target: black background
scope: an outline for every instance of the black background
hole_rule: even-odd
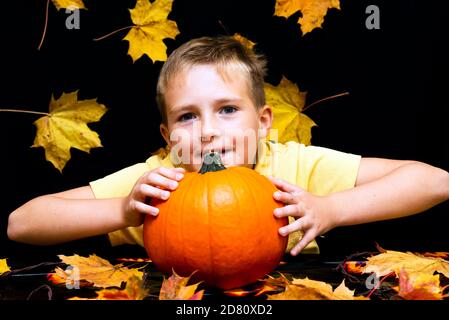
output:
[[[266,81],[277,85],[283,75],[308,92],[307,103],[349,90],[350,95],[313,106],[307,113],[318,125],[313,131],[312,144],[365,156],[419,160],[449,170],[449,133],[447,49],[443,48],[448,36],[446,31],[448,4],[444,1],[341,1],[341,10],[329,10],[322,29],[316,29],[303,37],[296,21],[302,14],[298,13],[288,19],[274,16],[274,1],[225,0],[215,1],[175,1],[169,18],[177,22],[180,33],[175,40],[167,39],[168,53],[186,41],[199,36],[240,33],[258,44],[255,49],[268,57],[269,71]],[[24,2],[9,1],[2,4],[0,25],[1,43],[0,71],[1,75],[0,108],[25,109],[46,112],[52,93],[58,98],[61,93],[79,90],[80,99],[98,98],[109,110],[99,122],[88,125],[99,134],[104,148],[91,149],[91,155],[72,148],[72,157],[61,174],[46,160],[43,148],[31,148],[36,131],[33,123],[39,116],[23,114],[0,113],[0,160],[1,180],[0,229],[0,257],[29,253],[98,252],[107,246],[104,238],[97,237],[64,245],[43,248],[13,243],[6,239],[7,217],[11,211],[36,196],[77,187],[145,159],[164,144],[158,130],[160,118],[154,100],[157,76],[163,63],[154,63],[146,56],[133,63],[131,57],[127,55],[128,43],[121,40],[128,31],[123,31],[107,39],[96,42],[91,40],[131,23],[128,8],[134,8],[135,1],[84,0],[89,11],[81,11],[80,30],[65,29],[66,12],[50,5],[48,30],[42,49],[37,51],[44,23],[46,0]],[[389,221],[334,229],[318,241],[325,256],[343,255],[359,251],[373,251],[375,242],[388,249],[427,251],[449,250],[447,233],[449,206],[447,202],[418,215]],[[365,7],[375,3],[380,9],[380,30],[367,30],[365,26]]]

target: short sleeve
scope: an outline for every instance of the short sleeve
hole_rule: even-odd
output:
[[[297,179],[300,185],[309,192],[316,195],[325,195],[349,189],[355,186],[356,181],[360,164],[361,156],[349,153],[342,152],[322,147],[306,146],[299,144],[298,173]]]
[[[123,169],[107,176],[103,178],[93,181],[89,183],[91,187],[96,198],[99,199],[121,197],[127,196],[129,194],[137,180],[146,172],[150,169],[146,163],[139,163]]]
[[[139,178],[149,170],[147,163],[138,163],[109,175],[103,178],[90,182],[90,185],[96,198],[100,199],[120,197],[124,197],[128,195]],[[113,246],[123,244],[136,244],[143,245],[142,240],[142,226],[137,227],[131,227],[108,233],[109,240]]]

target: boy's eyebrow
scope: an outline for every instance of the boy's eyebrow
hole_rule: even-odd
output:
[[[168,111],[168,114],[175,114],[183,112],[185,110],[190,110],[196,107],[194,106],[196,105],[190,104],[189,105],[185,105],[183,106],[170,108]]]
[[[239,98],[225,98],[221,99],[217,99],[215,102],[216,104],[220,104],[235,103],[239,103],[243,101],[243,99]]]
[[[197,108],[197,105],[193,104],[187,104],[185,105],[176,106],[174,107],[169,109],[168,112],[170,114],[175,114],[180,113],[184,111],[191,110]],[[214,101],[214,105],[218,105],[230,103],[239,103],[243,101],[243,99],[239,98],[221,98],[223,99],[218,99]]]

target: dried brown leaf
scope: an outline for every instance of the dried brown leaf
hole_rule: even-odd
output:
[[[99,257],[94,254],[89,256],[88,258],[77,255],[69,256],[59,255],[59,258],[66,264],[67,264],[73,267],[68,271],[58,268],[55,271],[58,276],[65,281],[71,281],[79,275],[79,280],[85,280],[92,283],[97,287],[120,287],[122,283],[126,281],[133,276],[135,276],[141,279],[144,273],[136,269],[129,269],[121,264],[115,265],[110,264],[108,261]]]
[[[161,288],[159,298],[161,300],[201,300],[204,292],[204,290],[199,291],[195,293],[200,283],[195,284],[187,286],[191,276],[187,277],[182,277],[178,275],[173,271],[173,273],[168,279],[164,279]]]

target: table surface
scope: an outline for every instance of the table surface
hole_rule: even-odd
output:
[[[64,266],[56,255],[53,259],[47,256],[41,258],[37,255],[33,257],[8,258],[8,263],[15,272],[0,277],[0,300],[65,300],[74,296],[89,298],[96,297],[95,288],[89,287],[82,287],[76,290],[72,289],[67,289],[65,285],[54,285],[47,278],[47,274],[52,272],[56,266]],[[282,263],[270,275],[277,276],[281,273],[290,278],[303,278],[307,277],[314,280],[323,281],[330,284],[335,288],[344,280],[347,287],[353,290],[358,294],[365,294],[370,291],[365,286],[365,277],[349,275],[343,268],[343,260],[332,261],[324,260],[320,255],[301,255],[294,257],[286,255]],[[145,267],[144,286],[148,289],[150,294],[145,298],[150,300],[157,299],[164,276],[156,269],[152,263],[140,265]],[[203,300],[214,301],[226,301],[243,299],[241,297],[230,296],[221,290],[205,288]],[[249,294],[244,299],[265,300],[268,296]],[[114,264],[122,263],[113,256],[106,257],[99,255]],[[241,288],[247,291],[251,291],[261,283],[257,283]],[[125,266],[131,263],[124,263]],[[375,294],[372,298],[376,298]]]

